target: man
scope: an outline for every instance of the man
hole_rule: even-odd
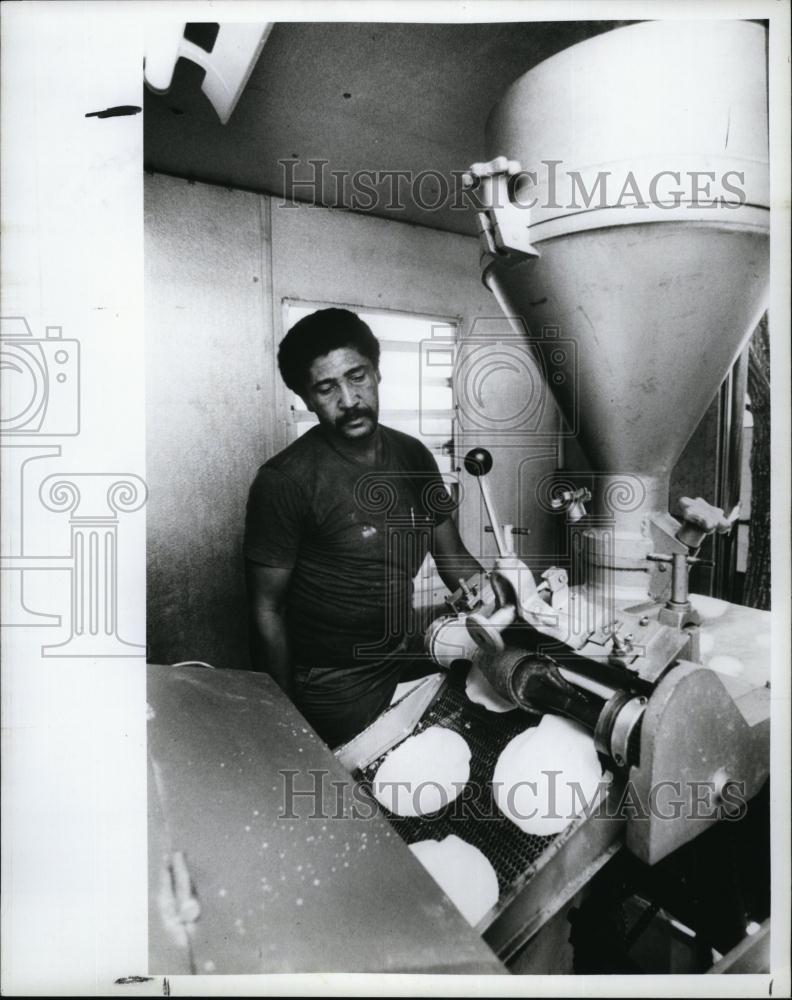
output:
[[[249,494],[244,544],[251,619],[253,666],[270,673],[327,743],[334,748],[365,728],[389,703],[403,667],[421,648],[421,634],[412,611],[413,580],[429,550],[449,590],[482,569],[463,545],[450,514],[451,504],[432,455],[417,439],[379,424],[379,344],[366,323],[349,310],[330,308],[306,316],[289,331],[279,346],[278,363],[283,380],[318,418],[318,424],[260,467]]]

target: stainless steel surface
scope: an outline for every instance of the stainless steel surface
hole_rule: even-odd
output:
[[[370,803],[355,796],[355,783],[268,676],[249,672],[149,666],[148,671],[150,796],[150,973],[358,972],[362,971],[498,973],[504,970]],[[162,887],[175,853],[180,851],[189,879],[181,878],[177,899],[196,900],[201,910],[190,931],[175,925]],[[304,791],[319,786],[319,795],[298,798],[289,819],[284,800],[283,780]]]
[[[771,649],[771,612],[745,607],[701,595],[690,594],[691,605],[702,617],[701,660],[703,664],[717,670],[731,669],[738,681],[752,688],[763,688],[770,683]],[[723,675],[723,681],[728,684],[733,678]]]
[[[642,697],[635,697],[624,706],[615,719],[610,737],[609,754],[619,767],[629,762],[632,743],[637,726],[640,724],[645,711],[646,699]]]
[[[602,680],[608,679],[603,669],[606,661],[613,666],[620,664],[625,668],[622,672],[623,682],[617,686],[621,688],[632,687],[637,690],[647,693],[678,657],[687,655],[690,640],[687,633],[661,624],[657,619],[661,609],[656,605],[643,605],[627,607],[617,605],[612,608],[614,617],[611,621],[606,622],[579,647],[579,654],[596,664]],[[620,656],[615,653],[612,643],[612,632],[614,628],[631,637],[631,647]],[[580,593],[580,601],[585,600],[585,595]]]
[[[736,946],[713,965],[708,974],[754,974],[769,973],[771,966],[771,957],[770,953],[771,939],[771,932],[770,921],[768,918],[754,934],[747,936]]]
[[[518,159],[525,171],[536,171],[537,182],[529,191],[537,200],[531,207],[532,239],[542,238],[538,227],[550,228],[553,221],[596,216],[602,206],[616,202],[629,170],[648,203],[649,182],[658,171],[741,170],[747,206],[769,206],[766,46],[768,33],[761,25],[737,20],[679,22],[672,19],[623,27],[564,50],[530,70],[514,82],[491,113],[487,126],[487,155]],[[662,177],[653,188],[657,202],[663,194],[667,202],[660,211],[671,217],[678,200],[681,215],[691,216],[697,199],[702,213],[717,213],[704,192],[696,199],[686,178]],[[587,206],[581,192],[572,198],[565,172],[578,170],[588,192],[599,169],[612,171],[603,199],[598,190]],[[626,215],[649,215],[651,207],[620,213]],[[555,173],[545,166],[548,160],[559,161]],[[682,189],[675,199],[672,188]]]
[[[607,809],[600,813],[574,821],[524,874],[522,881],[514,886],[511,897],[502,901],[500,912],[484,933],[484,939],[505,963],[560,910],[623,846],[624,820]]]
[[[643,716],[640,745],[640,764],[631,768],[629,776],[637,796],[645,808],[627,822],[626,845],[641,861],[652,865],[724,817],[717,792],[724,775],[738,783],[731,796],[733,807],[741,800],[747,802],[757,793],[769,775],[769,698],[766,716],[750,724],[714,671],[682,661],[663,677],[652,694]],[[667,806],[670,795],[678,805]]]
[[[344,768],[350,773],[366,766],[375,758],[404,740],[414,729],[444,683],[444,675],[439,673],[428,677],[380,716],[361,733],[335,751],[335,756]]]

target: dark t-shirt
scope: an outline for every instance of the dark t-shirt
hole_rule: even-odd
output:
[[[364,465],[341,454],[317,425],[261,467],[249,492],[243,553],[250,561],[293,570],[284,611],[298,679],[319,670],[334,687],[338,684],[366,687],[362,674],[372,681],[403,646],[405,636],[418,634],[412,606],[414,578],[430,548],[432,528],[447,518],[452,506],[433,457],[423,444],[410,436],[380,425],[382,460],[374,465]]]

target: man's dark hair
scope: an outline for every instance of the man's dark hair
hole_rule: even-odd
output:
[[[280,373],[287,387],[299,395],[304,393],[309,369],[314,360],[338,348],[351,347],[357,349],[378,370],[381,346],[368,325],[356,314],[348,310],[339,308],[325,308],[304,317],[291,327],[279,345],[278,362]]]

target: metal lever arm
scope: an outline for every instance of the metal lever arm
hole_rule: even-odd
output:
[[[514,554],[507,550],[506,541],[497,514],[486,477],[493,467],[492,455],[485,448],[475,448],[468,452],[464,459],[464,466],[467,472],[478,480],[482,497],[494,536],[498,552],[501,557]]]

